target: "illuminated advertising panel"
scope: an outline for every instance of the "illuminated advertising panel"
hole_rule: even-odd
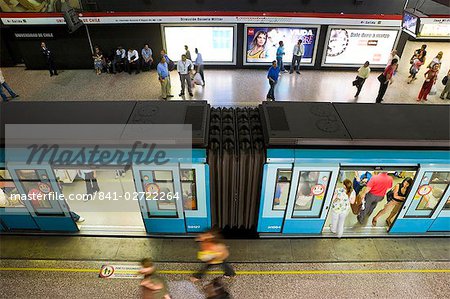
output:
[[[186,53],[184,46],[187,45],[191,54],[192,60],[195,60],[196,56],[194,51],[196,47],[202,55],[203,60],[205,64],[235,64],[235,30],[235,26],[175,26],[163,25],[162,28],[165,48],[170,59],[177,61],[181,59],[181,55]]]
[[[61,12],[62,4],[65,1],[57,0],[0,0],[0,8],[1,12],[24,12],[28,13],[33,12],[47,13],[56,12]],[[80,5],[79,0],[66,0],[65,2],[73,8],[78,10],[82,8]]]
[[[404,12],[403,16],[402,25],[402,29],[407,33],[415,37],[417,33],[418,21],[418,17],[410,13],[406,12]]]
[[[322,65],[327,66],[361,66],[365,61],[369,61],[370,65],[381,67],[387,65],[391,51],[395,47],[399,31],[394,29],[360,28],[352,28],[330,27],[328,33],[325,51]]]
[[[248,65],[269,64],[276,59],[276,52],[279,46],[279,41],[283,41],[285,54],[284,57],[284,63],[289,64],[292,59],[294,47],[301,38],[304,48],[304,53],[301,62],[305,65],[313,65],[316,49],[316,45],[319,33],[319,26],[299,26],[279,27],[263,25],[247,25],[245,28],[244,45],[245,43],[244,64]]]

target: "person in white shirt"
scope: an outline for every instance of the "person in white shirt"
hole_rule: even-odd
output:
[[[116,74],[118,69],[119,72],[122,72],[125,67],[127,58],[126,57],[126,50],[121,47],[123,46],[118,46],[118,47],[114,52],[114,56],[112,65],[113,69],[113,73]],[[122,67],[123,65],[123,69]]]
[[[358,69],[358,73],[355,80],[353,81],[353,85],[356,86],[357,90],[357,92],[354,97],[356,98],[358,97],[365,82],[365,81],[369,76],[371,69],[370,71],[369,65],[369,61],[366,61],[363,66],[362,66]]]
[[[127,66],[128,70],[128,73],[131,74],[131,70],[132,68],[135,69],[135,73],[138,74],[139,74],[140,70],[139,61],[139,55],[137,51],[135,49],[129,48],[128,53],[128,62]]]
[[[3,88],[5,88],[8,92],[10,94],[11,98],[15,98],[19,96],[19,95],[14,92],[9,86],[6,82],[4,77],[3,76],[1,69],[0,70],[0,94],[4,102],[8,101],[6,94],[3,92]]]
[[[182,58],[182,59],[178,61],[177,66],[177,70],[179,74],[181,82],[181,88],[182,88],[181,92],[178,96],[184,96],[185,90],[185,84],[187,84],[189,94],[192,98],[193,95],[192,90],[192,85],[190,76],[190,72],[193,67],[194,67],[192,61],[187,59],[186,55],[184,54],[183,53]]]
[[[304,46],[301,39],[299,39],[297,43],[294,47],[293,52],[293,56],[290,70],[290,74],[292,74],[295,68],[297,74],[300,74],[299,69],[300,69],[301,59],[304,53]]]

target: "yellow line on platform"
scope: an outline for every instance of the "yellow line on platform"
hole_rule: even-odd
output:
[[[317,274],[321,275],[328,274],[379,274],[402,273],[450,273],[450,269],[384,269],[364,270],[360,270],[297,270],[263,271],[254,271],[248,270],[236,271],[236,274],[241,275],[300,275]],[[67,268],[22,268],[5,267],[0,269],[0,271],[30,271],[53,272],[67,272],[90,273],[99,273],[100,269]],[[190,270],[159,270],[158,273],[165,274],[192,274],[196,271]],[[134,271],[126,270],[116,270],[115,273],[128,274],[138,274]],[[208,274],[223,274],[223,271],[209,271]]]

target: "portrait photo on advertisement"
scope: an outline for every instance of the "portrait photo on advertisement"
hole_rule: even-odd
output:
[[[298,41],[301,40],[304,47],[304,53],[302,57],[301,62],[305,64],[312,64],[314,60],[315,48],[319,30],[318,27],[308,26],[273,27],[267,26],[261,25],[263,26],[246,26],[245,31],[245,64],[268,64],[276,59],[276,53],[279,46],[279,42],[283,40],[284,46],[285,58],[287,62],[291,60],[293,54],[293,50]]]
[[[67,3],[71,7],[75,9],[81,9],[79,0],[22,0],[18,1],[8,0],[0,0],[0,10],[3,12],[61,12],[63,2]]]
[[[325,49],[324,61],[323,65],[346,66],[360,65],[367,61],[373,66],[385,66],[389,59],[389,56],[397,41],[398,31],[393,29],[335,28],[330,28],[329,31],[327,45]]]
[[[404,13],[402,23],[402,28],[410,33],[415,34],[416,34],[418,22],[418,17],[409,13],[405,12]]]

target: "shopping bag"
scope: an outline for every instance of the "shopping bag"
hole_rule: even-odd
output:
[[[359,193],[356,197],[355,202],[352,204],[351,205],[352,212],[354,215],[358,215],[361,209],[362,205],[362,198]]]
[[[429,95],[436,95],[437,91],[437,89],[435,85],[433,85],[430,91]]]
[[[196,73],[194,76],[193,82],[198,85],[203,85],[203,81],[201,77],[200,73]]]

